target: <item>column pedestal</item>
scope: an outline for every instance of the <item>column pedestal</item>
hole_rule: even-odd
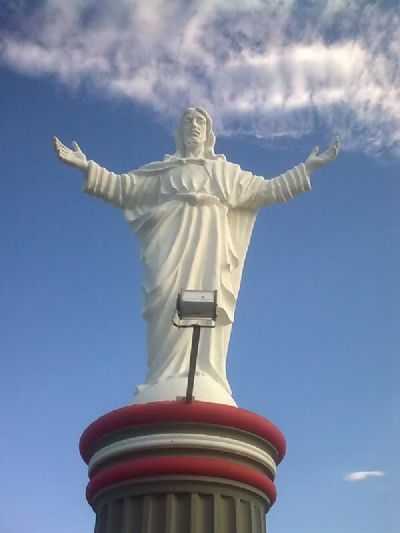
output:
[[[88,465],[90,480],[87,489],[87,498],[96,513],[95,533],[265,533],[265,514],[276,499],[274,480],[277,464],[284,458],[285,442],[283,435],[271,422],[249,411],[221,404],[195,401],[190,403],[174,401],[127,406],[107,414],[95,421],[83,433],[80,444],[81,455]]]

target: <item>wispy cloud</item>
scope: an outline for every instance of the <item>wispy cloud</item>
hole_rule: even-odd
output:
[[[385,475],[383,471],[375,470],[371,470],[373,471],[357,471],[349,473],[345,475],[344,480],[354,482],[359,481],[363,481],[369,478],[376,477],[382,477]]]
[[[38,76],[53,74],[62,82],[74,86],[90,82],[106,95],[124,97],[149,106],[171,118],[188,103],[204,105],[214,114],[219,133],[243,133],[269,139],[282,135],[301,136],[321,126],[329,133],[339,133],[348,149],[359,149],[369,152],[391,151],[400,155],[400,8],[385,6],[385,2],[370,2],[366,0],[331,0],[305,3],[294,0],[157,0],[121,0],[117,3],[110,0],[43,0],[35,10],[22,0],[9,0],[9,5],[18,6],[19,17],[0,31],[0,61],[23,73]]]

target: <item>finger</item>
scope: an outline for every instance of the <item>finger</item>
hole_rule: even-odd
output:
[[[327,158],[331,160],[336,158],[338,154],[339,150],[338,144],[337,146],[335,142],[335,144],[333,144],[326,150],[325,154],[327,157]]]
[[[80,152],[82,152],[81,148],[80,150],[79,144],[75,141],[74,142],[73,140],[72,145],[75,151]]]
[[[69,149],[56,137],[53,138],[54,145],[57,151],[62,149],[67,150]]]
[[[68,157],[70,153],[71,152],[69,148],[64,145],[63,144],[57,137],[54,137],[53,140],[54,148],[59,159],[63,160],[64,161],[68,160]]]
[[[56,153],[59,158],[63,157],[65,154],[65,149],[58,139],[55,139],[53,144]]]
[[[335,156],[339,153],[341,145],[340,139],[337,135],[335,139],[335,140],[331,147],[332,151],[334,152]]]
[[[317,155],[319,152],[319,146],[315,146],[312,151],[313,156],[314,155]]]
[[[53,138],[53,144],[57,150],[62,144],[61,141],[55,136]]]

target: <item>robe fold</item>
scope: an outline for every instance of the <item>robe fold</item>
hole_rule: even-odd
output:
[[[186,159],[172,157],[163,161],[150,164],[125,174],[116,174],[101,167],[93,161],[89,161],[85,192],[99,197],[124,210],[125,218],[139,238],[141,245],[141,257],[144,267],[144,302],[143,315],[148,325],[148,371],[145,384],[138,387],[147,387],[168,379],[187,376],[191,341],[191,329],[178,329],[172,324],[178,292],[183,289],[218,290],[218,306],[216,328],[202,330],[198,356],[196,374],[210,377],[230,395],[230,389],[226,374],[226,357],[245,258],[258,209],[264,206],[287,201],[300,193],[311,189],[310,181],[303,163],[275,178],[268,180],[241,169],[238,165],[228,162],[222,157],[211,159]]]

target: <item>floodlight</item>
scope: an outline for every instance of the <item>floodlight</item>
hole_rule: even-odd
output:
[[[177,303],[176,314],[174,318],[174,324],[178,327],[192,327],[196,326],[205,327],[215,327],[217,312],[217,291],[212,291],[190,290],[185,289],[180,292],[178,296]]]
[[[193,327],[191,349],[189,363],[188,382],[185,400],[190,403],[193,399],[194,380],[195,376],[201,327],[213,328],[216,324],[217,312],[217,290],[212,291],[192,290],[185,289],[180,292],[177,299],[176,313],[173,319],[173,324],[178,327]]]

